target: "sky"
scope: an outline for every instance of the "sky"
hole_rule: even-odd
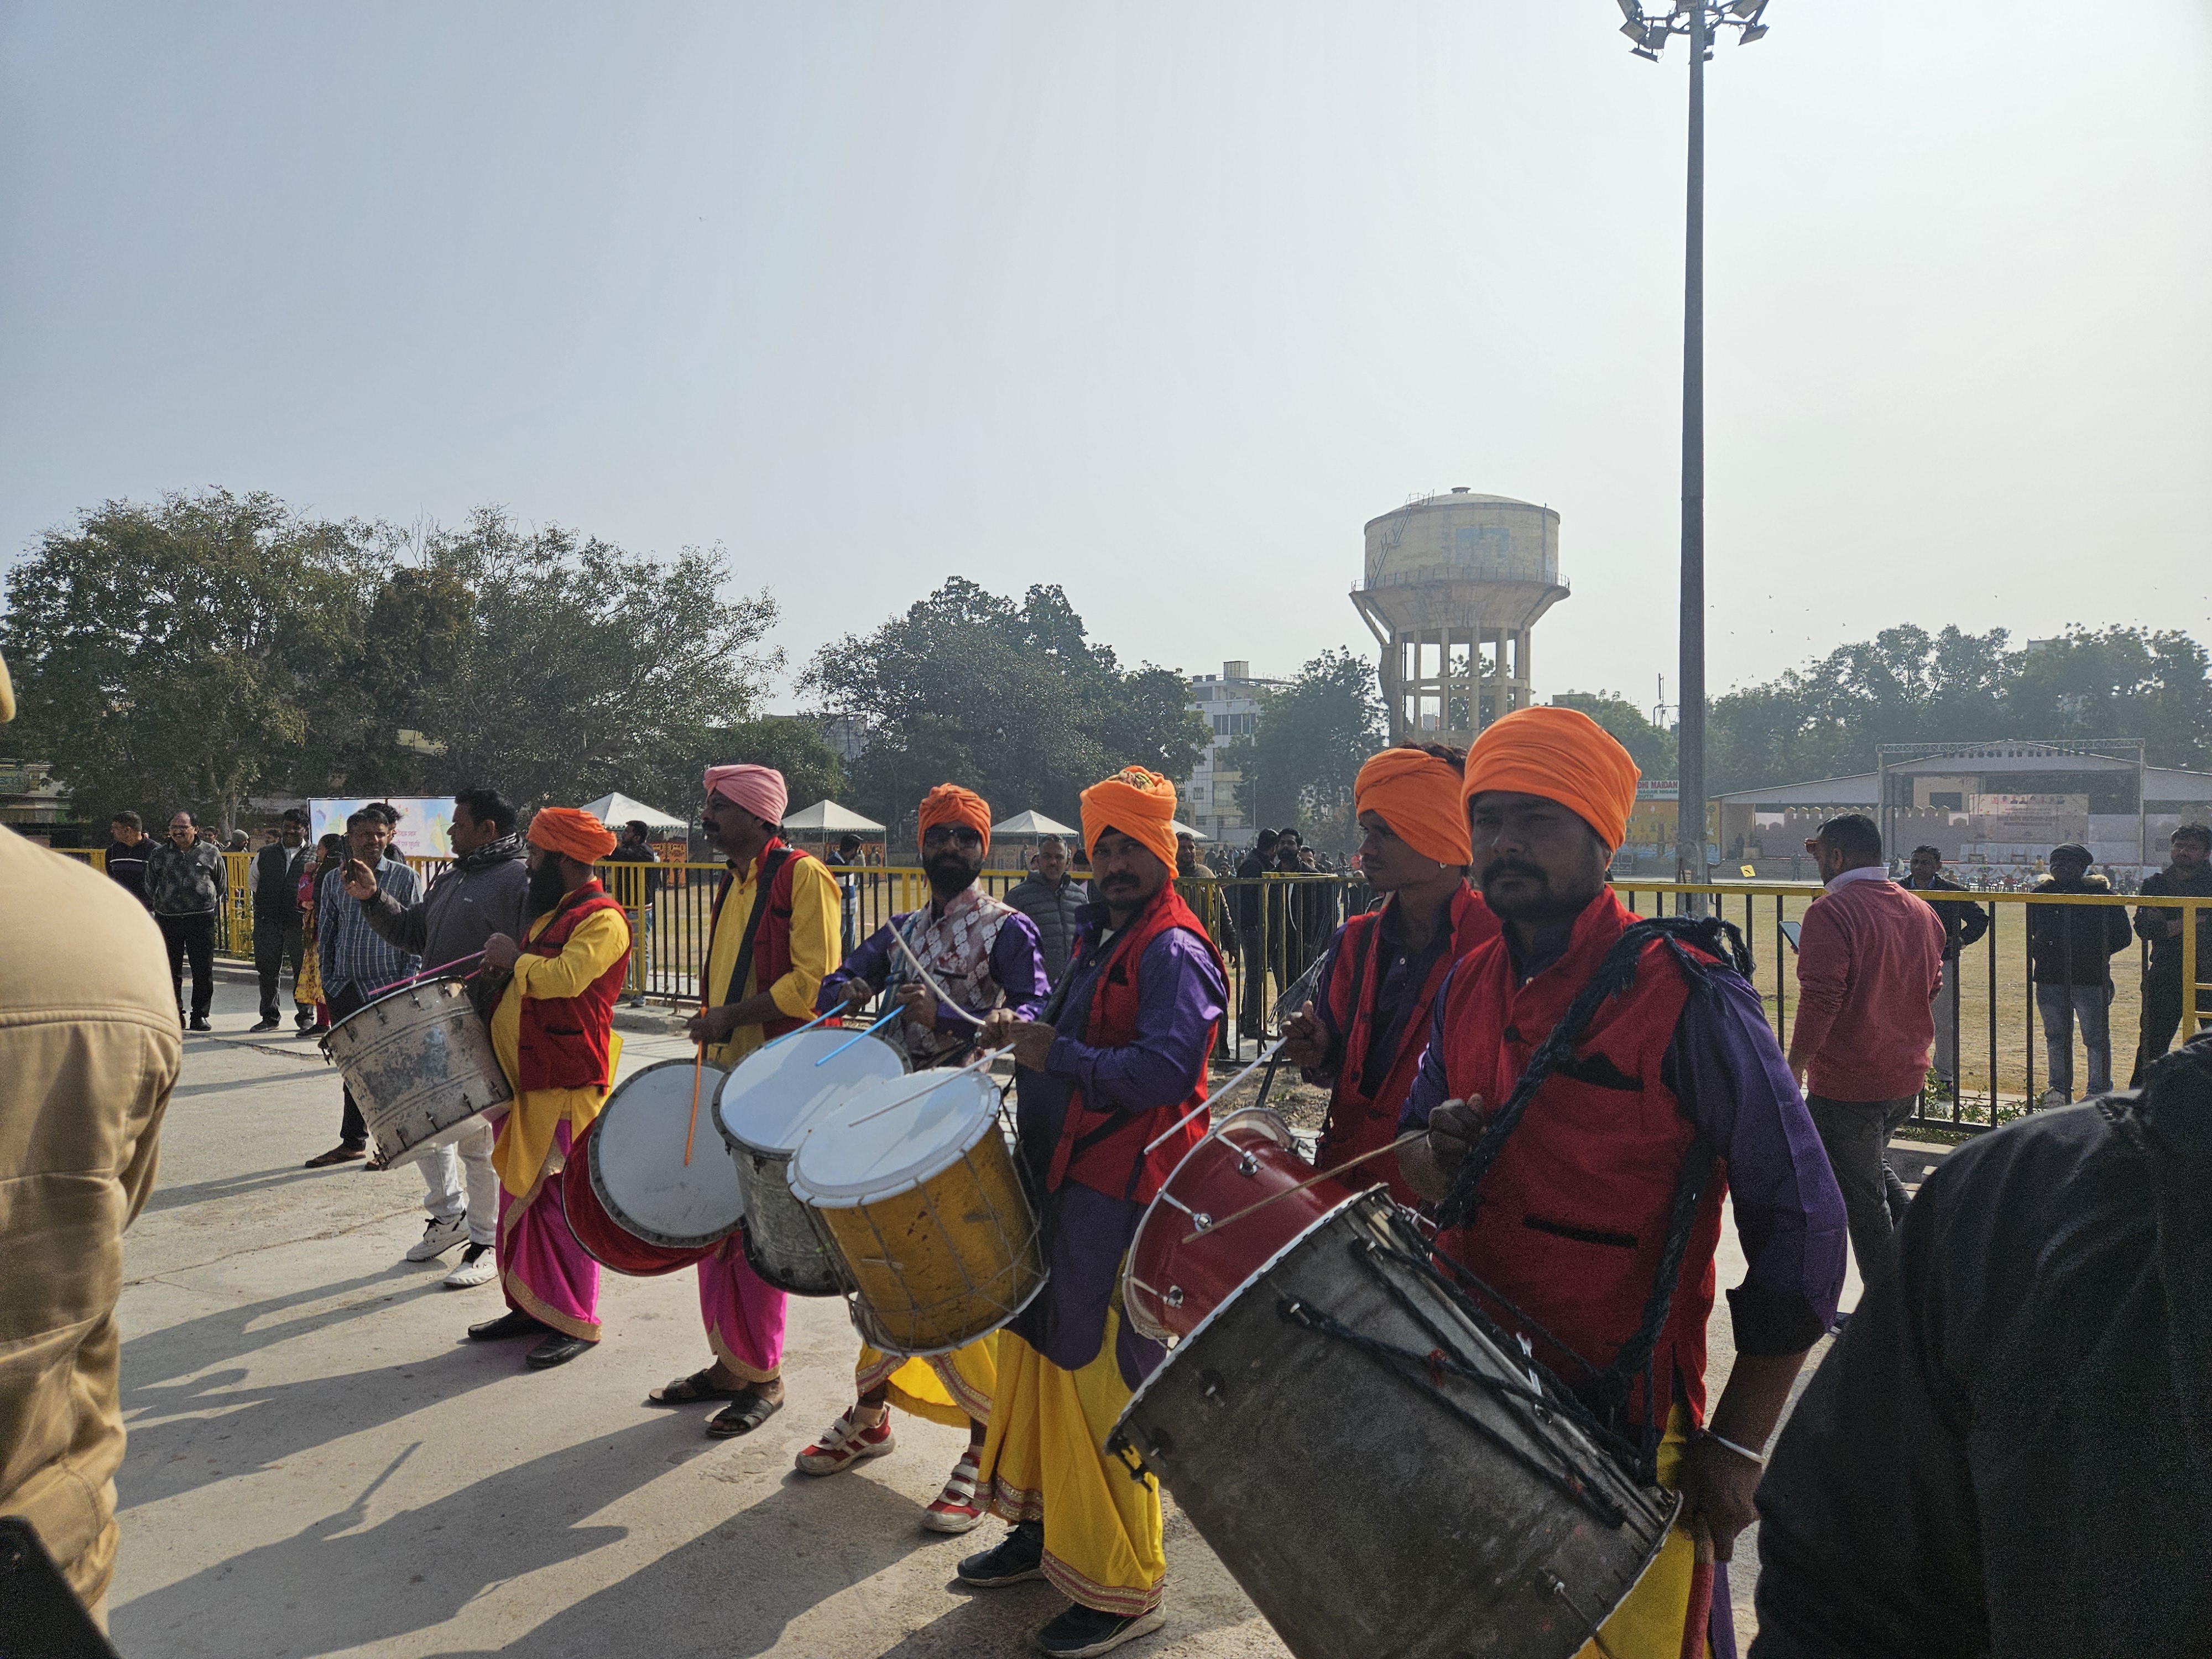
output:
[[[1675,657],[1686,50],[1632,58],[1612,0],[857,4],[109,5],[8,2],[0,20],[0,568],[100,501],[215,486],[265,489],[314,514],[453,523],[484,502],[649,553],[720,544],[738,592],[772,591],[790,668],[961,574],[1001,592],[1054,580],[1126,662],[1286,674],[1326,647],[1370,644],[1349,602],[1367,519],[1455,484],[1553,506],[1571,593],[1536,629],[1537,695],[1609,689],[1646,704]],[[2212,628],[2212,9],[2199,0],[1953,0],[1911,8],[1772,0],[1763,41],[1720,44],[1708,69],[1707,319],[1709,682],[1756,682],[1897,622],[2044,636],[2073,623]]]

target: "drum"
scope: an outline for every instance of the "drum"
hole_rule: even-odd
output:
[[[708,1126],[706,1109],[726,1073],[711,1065],[696,1070],[702,1107],[688,1167],[684,1161],[685,1137],[690,1126],[695,1061],[675,1058],[645,1067],[617,1086],[570,1153],[562,1176],[564,1211],[578,1244],[604,1267],[629,1276],[653,1276],[681,1269],[707,1256],[738,1227],[744,1213],[744,1197],[735,1170]]]
[[[422,981],[379,998],[336,1024],[319,1044],[326,1058],[336,1063],[367,1122],[379,1162],[386,1168],[410,1161],[465,1133],[483,1113],[512,1102],[514,1091],[498,1062],[484,1024],[471,1006],[460,976]]]
[[[1528,1380],[1419,1258],[1410,1220],[1381,1189],[1340,1200],[1191,1331],[1133,1397],[1107,1443],[1141,1456],[1298,1659],[1389,1654],[1401,1659],[1453,1659],[1476,1653],[1569,1659],[1633,1587],[1662,1546],[1676,1508],[1674,1494],[1637,1483],[1562,1413],[1486,1384],[1528,1389]],[[1304,1542],[1284,1548],[1285,1519],[1294,1517]]]
[[[862,1086],[903,1076],[906,1061],[889,1043],[846,1030],[817,1028],[777,1038],[743,1059],[723,1082],[713,1102],[713,1119],[736,1170],[744,1200],[746,1257],[763,1280],[789,1293],[808,1296],[841,1296],[846,1288],[834,1249],[788,1187],[786,1173],[810,1118]]]
[[[1266,1109],[1249,1108],[1230,1113],[1179,1163],[1140,1220],[1125,1261],[1123,1305],[1131,1328],[1152,1340],[1167,1341],[1186,1335],[1279,1249],[1340,1201],[1346,1188],[1334,1181],[1293,1191],[1317,1173],[1297,1154],[1292,1132],[1280,1115]],[[1288,1194],[1224,1226],[1223,1220],[1277,1193]]]
[[[831,1237],[855,1293],[851,1313],[865,1340],[890,1354],[945,1353],[975,1340],[1010,1320],[1042,1289],[1048,1273],[1039,1223],[1000,1122],[999,1090],[981,1071],[954,1067],[872,1085],[814,1118],[791,1164],[789,1186]]]

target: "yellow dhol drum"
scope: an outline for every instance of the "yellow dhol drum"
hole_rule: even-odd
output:
[[[866,1341],[889,1353],[914,1356],[951,1352],[1006,1323],[1040,1291],[1048,1275],[1038,1219],[1001,1127],[999,1092],[983,1073],[961,1069],[924,1073],[870,1085],[812,1119],[792,1162],[788,1184],[834,1241],[855,1291],[852,1316]]]

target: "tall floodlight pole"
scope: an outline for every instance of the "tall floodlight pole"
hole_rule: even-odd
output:
[[[1733,3],[1711,3],[1706,0],[1676,0],[1671,10],[1655,16],[1646,14],[1638,0],[1616,0],[1626,19],[1621,32],[1633,40],[1632,54],[1656,63],[1671,36],[1683,33],[1690,42],[1686,211],[1678,699],[1678,788],[1677,882],[1704,882],[1709,874],[1705,858],[1705,680],[1704,536],[1703,232],[1705,156],[1704,69],[1711,41],[1724,26],[1740,30],[1740,45],[1753,42],[1769,32],[1760,20],[1768,0],[1734,0]],[[1687,907],[1703,913],[1699,895]]]

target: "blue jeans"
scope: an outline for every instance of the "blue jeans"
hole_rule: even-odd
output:
[[[2108,1013],[2114,989],[2109,981],[2101,986],[2035,985],[2037,1010],[2045,1027],[2048,1066],[2047,1089],[2072,1099],[2074,1031],[2077,1018],[2088,1062],[2087,1096],[2108,1092],[2112,1085]]]

